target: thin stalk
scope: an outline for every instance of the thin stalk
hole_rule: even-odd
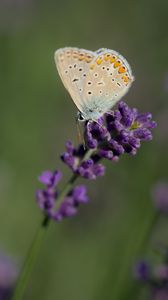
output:
[[[23,297],[26,288],[28,283],[35,264],[37,260],[38,255],[41,248],[41,245],[43,241],[50,223],[50,218],[47,216],[45,216],[38,230],[37,231],[33,241],[28,252],[26,259],[19,277],[11,300],[21,300]],[[67,183],[58,197],[56,203],[61,203],[72,188],[74,184],[78,177],[78,175],[77,174],[73,174],[73,175]],[[82,160],[87,160],[93,154],[94,150],[88,150]]]
[[[42,222],[40,227],[37,231],[33,241],[28,252],[27,256],[17,283],[16,286],[12,299],[13,300],[17,300],[22,299],[26,287],[30,277],[32,271],[39,252],[41,245],[42,242],[46,233],[47,228],[49,224],[49,218],[47,217],[45,217]]]

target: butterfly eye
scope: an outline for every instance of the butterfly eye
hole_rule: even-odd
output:
[[[86,120],[85,119],[80,111],[77,115],[77,120],[82,122]]]
[[[88,91],[88,95],[91,95],[93,93],[90,91]]]
[[[90,81],[86,84],[91,85],[93,83]]]

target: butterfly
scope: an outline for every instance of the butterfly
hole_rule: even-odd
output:
[[[57,69],[63,83],[73,100],[79,111],[78,116],[78,120],[91,120],[95,121],[114,106],[126,93],[134,80],[130,65],[124,57],[116,51],[104,48],[98,50],[94,52],[88,50],[70,47],[67,47],[56,50],[54,57]]]

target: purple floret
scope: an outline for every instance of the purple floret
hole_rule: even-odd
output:
[[[36,199],[39,207],[48,217],[53,219],[56,221],[60,221],[64,218],[73,216],[77,213],[79,205],[87,203],[89,199],[88,199],[86,187],[83,185],[77,186],[71,189],[72,190],[68,193],[56,209],[56,202],[59,195],[59,193],[57,187],[58,182],[60,179],[62,175],[60,171],[50,172],[52,171],[44,171],[39,177],[39,181],[45,185],[45,189],[38,189],[36,193]]]
[[[134,269],[134,275],[135,279],[137,279],[141,281],[146,281],[150,279],[151,273],[151,267],[149,263],[143,260],[144,261],[140,261],[135,264]]]

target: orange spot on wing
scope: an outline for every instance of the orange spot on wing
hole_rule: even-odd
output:
[[[121,73],[119,74],[124,73],[126,72],[126,68],[123,66],[121,66],[118,71],[118,73]]]
[[[121,78],[123,79],[125,83],[128,83],[129,81],[129,77],[125,75]]]
[[[99,65],[104,61],[100,58],[98,58],[96,61],[97,65]]]
[[[79,56],[79,60],[81,61],[85,59],[85,57],[83,53],[80,53]]]
[[[111,54],[106,53],[105,55],[104,53],[104,60],[107,61],[111,59],[112,58]]]
[[[116,68],[120,66],[121,66],[121,62],[120,61],[116,61],[114,64],[114,68]]]
[[[116,61],[116,57],[114,56],[113,55],[110,59],[110,62],[111,64],[115,62]]]

